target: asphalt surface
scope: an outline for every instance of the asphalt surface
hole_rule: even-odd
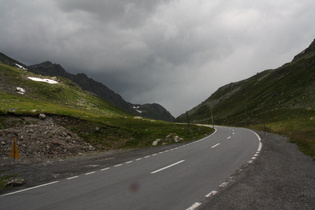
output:
[[[230,183],[219,191],[216,195],[210,198],[201,206],[197,209],[221,209],[219,210],[231,209],[254,210],[252,209],[265,210],[315,210],[315,161],[311,158],[300,152],[296,144],[290,143],[288,138],[279,135],[261,132],[256,132],[262,137],[263,148],[261,153],[253,163],[245,165],[231,176]]]
[[[256,161],[261,148],[258,135],[248,129],[217,127],[216,133],[201,140],[179,146],[133,159],[129,159],[111,166],[104,165],[83,174],[55,180],[50,182],[6,194],[0,195],[1,208],[6,209],[128,209],[183,209],[206,208],[207,202],[215,197],[216,192],[230,184],[231,175],[245,164],[251,164]]]

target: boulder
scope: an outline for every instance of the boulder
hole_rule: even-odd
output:
[[[152,144],[152,146],[157,146],[158,144],[161,140],[162,139],[156,139]]]
[[[42,114],[39,114],[39,119],[44,120],[46,119],[46,115],[44,113],[40,113]]]
[[[10,187],[8,186],[15,187],[21,186],[25,184],[26,184],[26,180],[24,179],[18,178],[20,179],[14,179],[5,184],[6,187]]]

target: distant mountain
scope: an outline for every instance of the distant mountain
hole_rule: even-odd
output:
[[[237,82],[228,84],[220,88],[207,99],[199,105],[188,111],[188,115],[191,121],[203,123],[211,123],[211,110],[212,112],[215,124],[220,124],[242,126],[263,124],[283,121],[284,120],[291,120],[299,118],[300,122],[303,116],[306,120],[313,119],[315,105],[315,39],[309,47],[295,57],[291,62],[273,70],[266,70],[255,75],[247,79]],[[179,122],[186,122],[186,114],[183,114],[175,120]]]
[[[1,62],[8,65],[16,67],[26,68],[26,65],[25,65],[18,61],[13,59],[14,58],[11,58],[8,56],[0,52],[0,62]]]
[[[145,118],[160,120],[169,121],[174,121],[174,117],[162,106],[160,104],[154,103],[153,104],[135,105],[133,105],[133,109],[138,113],[138,115],[142,116]]]
[[[83,89],[90,92],[103,99],[107,101],[113,105],[123,110],[132,114],[151,119],[168,121],[172,121],[175,119],[165,108],[160,105],[156,104],[134,105],[126,101],[118,94],[113,91],[103,84],[92,79],[83,73],[80,73],[75,75],[68,72],[59,64],[55,64],[49,61],[44,62],[39,64],[28,66],[18,61],[17,61],[2,53],[0,53],[0,62],[9,65],[26,69],[36,74],[39,74],[47,76],[58,76],[66,78],[74,82]],[[142,107],[138,109],[133,107]]]

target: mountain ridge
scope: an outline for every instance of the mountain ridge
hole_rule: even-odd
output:
[[[84,73],[72,74],[67,71],[59,64],[52,63],[51,61],[46,61],[41,63],[28,66],[0,52],[0,61],[6,64],[11,66],[18,67],[26,69],[31,72],[47,76],[58,76],[66,78],[72,81],[85,90],[92,93],[101,98],[107,101],[117,107],[131,114],[140,116],[146,118],[157,120],[162,120],[171,122],[175,119],[163,106],[159,105],[157,106],[156,104],[149,108],[150,104],[139,105],[135,105],[131,103],[126,101],[118,94],[113,91],[105,85],[101,83],[90,78]],[[144,111],[140,112],[133,108],[135,106],[140,106]]]
[[[315,159],[315,81],[315,39],[310,46],[295,56],[291,62],[285,64],[278,68],[263,71],[246,79],[228,84],[221,87],[213,93],[204,101],[195,107],[187,111],[190,122],[195,123],[203,123],[212,124],[212,116],[215,124],[248,127],[278,133],[289,136],[293,142],[295,142],[300,146],[301,150],[309,154]],[[186,112],[178,117],[175,121],[180,122],[187,122]]]

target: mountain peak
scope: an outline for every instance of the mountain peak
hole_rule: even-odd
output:
[[[315,53],[315,38],[312,43],[311,42],[310,46],[294,57],[293,61],[299,60],[299,59],[303,58],[307,58],[314,55]]]

